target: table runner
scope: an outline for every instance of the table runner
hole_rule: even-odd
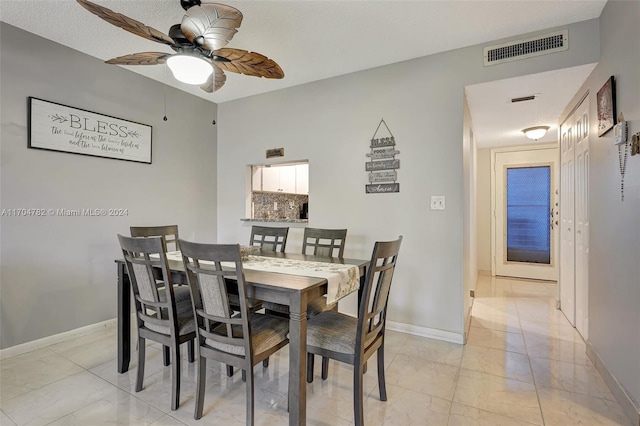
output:
[[[302,260],[277,258],[260,256],[250,255],[247,260],[242,262],[244,269],[266,272],[272,272],[293,275],[323,278],[327,279],[328,284],[327,295],[327,305],[331,304],[343,297],[359,289],[359,269],[357,265],[350,265]],[[167,258],[171,260],[182,261],[182,257],[181,252],[177,251],[167,252]],[[235,267],[234,265],[223,262],[223,266]]]

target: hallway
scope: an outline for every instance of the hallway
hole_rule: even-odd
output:
[[[582,338],[560,311],[555,308],[556,284],[487,276],[480,276],[476,290],[468,342],[464,350],[454,401],[484,410],[535,424],[554,425],[580,425],[629,424],[627,420],[602,378],[586,355],[586,346]],[[522,424],[512,420],[502,423],[486,414],[484,422],[475,423],[456,420],[453,409],[448,425],[477,424]]]

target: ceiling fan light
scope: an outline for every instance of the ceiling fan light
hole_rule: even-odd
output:
[[[522,130],[526,137],[533,140],[537,140],[543,137],[549,129],[549,126],[537,126],[528,128]]]
[[[168,58],[166,62],[176,79],[187,84],[200,85],[205,83],[213,71],[212,65],[204,59],[189,55],[173,55]]]

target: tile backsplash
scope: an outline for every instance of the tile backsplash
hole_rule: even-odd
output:
[[[257,219],[299,219],[302,209],[303,203],[308,203],[308,195],[284,193],[283,194],[268,192],[260,192],[254,191],[252,194],[252,218]]]

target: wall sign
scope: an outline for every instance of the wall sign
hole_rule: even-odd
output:
[[[365,186],[365,193],[388,193],[399,192],[399,183],[396,182],[397,178],[397,174],[396,170],[400,168],[400,160],[394,157],[401,153],[395,149],[395,138],[382,118],[370,142],[370,152],[365,155],[372,160],[365,163],[365,171],[370,172],[368,178],[370,183]],[[383,123],[389,135],[388,137],[376,137]]]
[[[283,157],[284,155],[284,148],[274,148],[272,149],[267,149],[266,152],[266,158]]]
[[[29,125],[28,148],[42,149],[146,163],[151,163],[152,141],[152,130],[151,126],[39,99],[29,96]]]

